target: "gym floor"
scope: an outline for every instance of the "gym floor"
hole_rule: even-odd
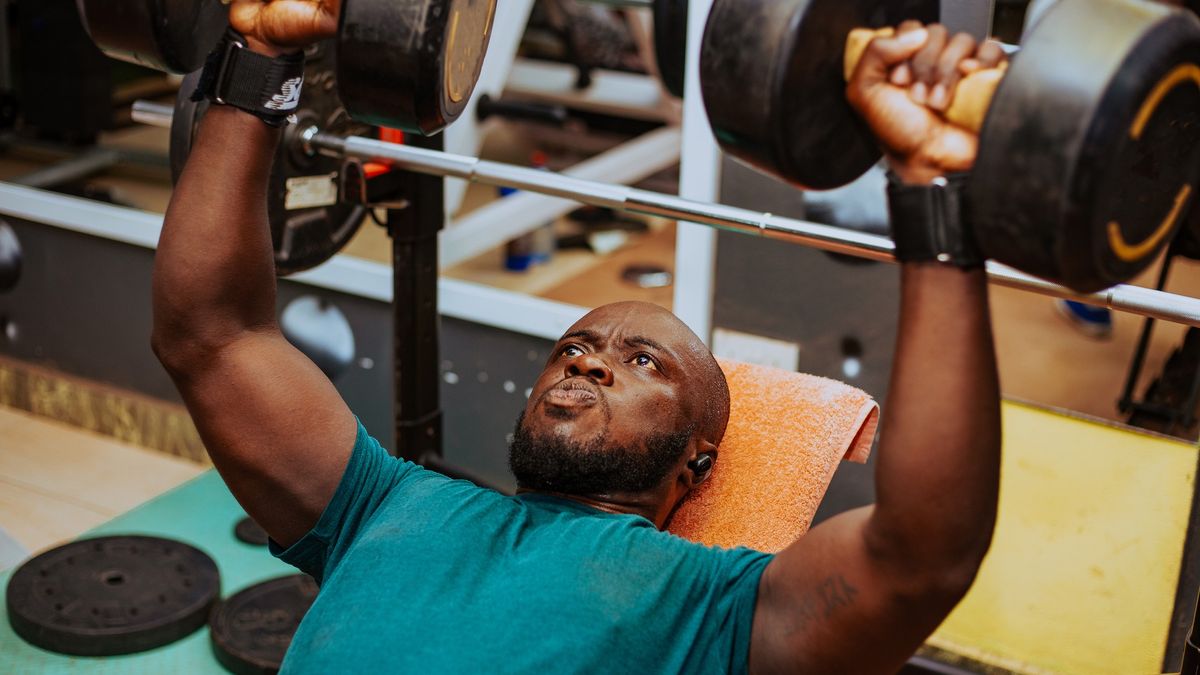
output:
[[[0,522],[21,547],[32,552],[71,538],[102,521],[192,477],[202,469],[198,465],[78,431],[22,413],[0,409]],[[1116,406],[1143,321],[1138,316],[1115,314],[1112,337],[1103,341],[1080,334],[1059,315],[1052,298],[994,286],[991,298],[1003,390],[1008,397],[1112,421],[1124,420]],[[620,280],[620,270],[632,263],[649,263],[670,269],[673,264],[674,224],[652,221],[646,233],[633,235],[627,245],[603,257],[581,250],[560,251],[549,264],[520,275],[501,270],[502,249],[491,250],[445,271],[446,275],[578,305],[593,306],[621,299],[642,299],[670,307],[671,288],[641,289]],[[109,189],[116,199],[148,211],[163,212],[171,194],[165,167],[107,172],[88,182],[92,187]],[[136,126],[103,137],[104,146],[135,153],[156,153],[167,146],[166,130]],[[1183,339],[1184,327],[1160,322],[1155,330],[1138,390],[1139,394]],[[383,229],[367,224],[347,249],[348,254],[388,262],[390,246]],[[0,159],[0,180],[26,174],[55,160],[53,153],[9,153]],[[1167,289],[1186,295],[1200,296],[1200,264],[1181,259],[1175,264]],[[516,135],[492,134],[482,154],[506,161],[521,161],[530,151]],[[468,192],[464,212],[488,201],[495,192],[490,187],[473,185]],[[1154,267],[1135,281],[1138,285],[1152,285],[1158,271]],[[112,481],[82,480],[99,475],[112,476]]]

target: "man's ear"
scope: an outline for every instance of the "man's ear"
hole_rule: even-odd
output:
[[[699,441],[696,456],[686,464],[693,475],[692,483],[693,487],[702,483],[710,476],[715,464],[718,452],[716,445],[707,441]]]

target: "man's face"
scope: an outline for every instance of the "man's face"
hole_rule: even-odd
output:
[[[694,373],[696,338],[666,310],[642,303],[621,303],[600,308],[581,319],[560,339],[534,387],[519,421],[510,452],[510,465],[521,487],[572,494],[591,494],[646,491],[659,485],[668,475],[681,467],[693,433],[699,393]]]

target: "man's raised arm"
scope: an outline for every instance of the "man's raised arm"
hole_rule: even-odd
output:
[[[176,383],[218,470],[238,500],[277,542],[288,546],[311,528],[332,496],[353,448],[357,422],[323,372],[285,340],[275,319],[276,287],[271,239],[266,210],[268,177],[281,133],[250,114],[228,106],[212,105],[202,121],[187,164],[172,195],[157,252],[153,279],[154,350]],[[283,24],[290,32],[285,39],[259,31],[262,3],[238,0],[231,10],[232,23],[248,36],[252,49],[274,56],[278,45],[301,45],[324,37],[334,24],[312,20]],[[307,6],[313,16],[327,11],[315,0]]]
[[[877,504],[829,519],[779,555],[763,573],[753,629],[750,666],[754,672],[895,673],[966,593],[989,546],[996,513],[1000,451],[999,390],[988,311],[986,275],[979,264],[965,269],[937,262],[902,263],[900,321],[893,371],[881,431],[876,473]],[[903,182],[919,186],[943,174],[968,168],[974,161],[975,136],[948,125],[893,82],[913,77],[908,71],[896,77],[897,66],[919,70],[923,59],[940,74],[953,73],[963,59],[1000,59],[993,48],[980,48],[966,35],[947,41],[941,28],[902,28],[899,37],[874,41],[847,93],[888,150],[893,170]]]

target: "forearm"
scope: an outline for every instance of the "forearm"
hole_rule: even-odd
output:
[[[989,543],[995,519],[999,475],[1000,437],[999,389],[987,301],[986,274],[981,270],[966,271],[935,264],[909,264],[902,266],[902,292],[899,333],[887,403],[883,420],[877,466],[877,504],[867,527],[867,539],[873,550],[916,573],[943,573],[948,566],[959,566],[970,576]]]
[[[275,283],[271,237],[267,217],[267,188],[272,160],[280,133],[247,113],[223,106],[212,106],[202,121],[187,164],[174,191],[164,222],[155,262],[153,289],[155,347],[160,350],[202,350],[226,344],[248,331],[274,327]]]

